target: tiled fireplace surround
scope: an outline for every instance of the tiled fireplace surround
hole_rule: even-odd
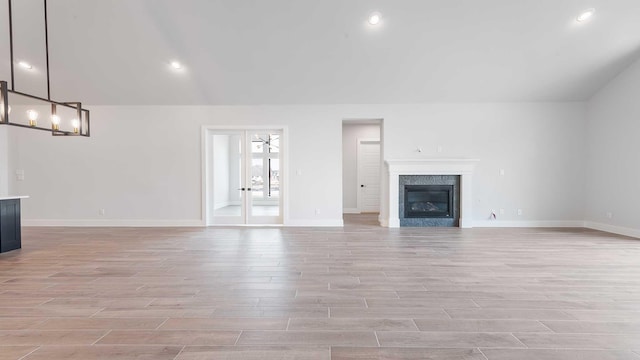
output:
[[[400,227],[399,202],[400,204],[400,175],[456,175],[460,176],[460,213],[459,226],[462,228],[471,228],[473,224],[472,181],[474,167],[478,161],[477,159],[411,159],[409,160],[387,160],[385,163],[388,176],[388,218],[383,218],[381,222],[383,226],[394,228]]]

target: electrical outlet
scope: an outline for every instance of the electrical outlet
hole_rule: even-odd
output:
[[[99,212],[98,212],[100,216],[105,216],[106,214],[106,210],[104,209],[99,209]]]
[[[500,209],[500,215],[504,215],[505,213],[505,209]]]
[[[318,215],[320,215],[321,212],[319,208],[316,208],[315,210],[315,214]]]
[[[520,216],[524,215],[523,214],[523,210],[522,209],[518,209],[517,211],[517,215]]]
[[[437,146],[437,153],[442,153],[443,151],[443,147],[441,146]]]
[[[608,219],[612,219],[613,218],[613,214],[612,212],[608,212],[607,211],[606,216]]]
[[[505,176],[505,169],[500,169],[499,171],[499,175],[501,176]]]

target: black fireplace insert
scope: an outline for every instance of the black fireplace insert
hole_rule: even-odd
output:
[[[404,206],[405,218],[452,218],[454,215],[454,205],[453,201],[454,189],[454,185],[404,185]]]

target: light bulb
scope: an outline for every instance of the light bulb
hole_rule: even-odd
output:
[[[73,129],[74,133],[78,134],[77,133],[79,132],[79,127],[80,123],[78,119],[73,119],[71,122]]]
[[[56,115],[52,115],[51,118],[52,126],[53,130],[59,130],[60,118],[60,117]]]
[[[0,106],[0,115],[4,116],[4,110],[5,110],[4,106]],[[11,114],[11,107],[9,104],[8,109],[8,114]]]
[[[593,7],[582,12],[576,19],[577,22],[586,22],[590,20],[595,14],[595,10]]]
[[[378,25],[380,22],[382,18],[381,14],[376,12],[376,13],[371,14],[368,20],[369,24],[374,25]]]
[[[37,125],[38,112],[34,110],[28,110],[27,112],[27,116],[29,120],[29,125],[33,127]]]
[[[182,69],[182,64],[177,61],[173,61],[172,60],[171,65],[172,68],[177,70]]]
[[[20,64],[18,65],[25,69],[30,70],[32,69],[32,67],[29,63],[22,61],[21,61],[17,64]]]
[[[31,120],[37,120],[38,116],[39,115],[37,111],[33,110],[28,110],[27,113],[28,119]]]

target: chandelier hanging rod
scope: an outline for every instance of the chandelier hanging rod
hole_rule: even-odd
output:
[[[10,60],[11,82],[11,90],[15,90],[15,86],[14,63],[14,55],[13,36],[13,32],[12,9],[12,1],[8,0],[9,25],[9,29],[10,51]]]
[[[50,84],[50,75],[49,52],[49,47],[48,24],[48,11],[47,0],[43,0],[44,2],[44,14],[45,36],[45,45],[46,63],[46,67],[47,89],[47,98],[51,101]],[[13,0],[8,0],[11,1]]]

